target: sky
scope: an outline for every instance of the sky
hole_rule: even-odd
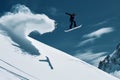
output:
[[[120,33],[120,8],[120,0],[75,0],[76,1],[70,0],[47,0],[49,1],[41,0],[2,0],[0,3],[0,16],[11,10],[11,7],[17,4],[21,4],[26,6],[29,7],[32,12],[38,14],[45,14],[50,18],[56,21],[56,28],[53,32],[44,34],[39,34],[36,32],[31,33],[30,36],[38,40],[51,46],[61,50],[68,53],[68,54],[81,58],[81,55],[83,58],[83,55],[87,56],[87,57],[84,58],[89,58],[88,56],[93,54],[94,58],[99,55],[99,57],[112,53],[117,45],[120,41],[119,35]],[[65,16],[65,12],[71,13],[75,13],[76,14],[76,18],[75,18],[77,25],[83,24],[82,25],[82,27],[76,30],[66,33],[63,31],[69,28],[69,18],[66,14]],[[93,57],[92,59],[89,60],[93,60]]]

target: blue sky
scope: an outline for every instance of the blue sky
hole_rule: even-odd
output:
[[[55,20],[57,24],[55,31],[51,33],[47,33],[43,35],[42,35],[35,33],[31,35],[38,40],[54,47],[61,50],[66,52],[71,55],[82,54],[89,52],[93,53],[94,54],[101,53],[103,56],[102,52],[105,53],[104,55],[112,53],[116,46],[120,41],[119,35],[120,33],[120,0],[74,0],[76,1],[70,0],[46,0],[14,0],[8,1],[9,0],[4,0],[0,2],[0,15],[3,15],[5,12],[10,11],[12,6],[16,4],[21,4],[25,5],[30,8],[33,13],[43,13],[49,16],[50,18]],[[69,18],[66,14],[65,16],[65,12],[74,13],[76,13],[76,19],[77,25],[83,24],[82,28],[75,30],[71,32],[67,33],[64,32],[65,29],[68,29],[70,23],[69,22]]]

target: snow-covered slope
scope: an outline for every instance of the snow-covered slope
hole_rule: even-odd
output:
[[[120,80],[116,78],[94,67],[86,63],[85,62],[71,56],[63,52],[51,47],[47,45],[37,41],[31,38],[27,37],[32,43],[39,51],[42,54],[39,56],[32,56],[27,54],[26,55],[24,51],[23,53],[18,47],[11,45],[14,44],[9,37],[6,37],[2,35],[0,35],[0,43],[1,41],[0,48],[0,80],[97,80]],[[47,60],[46,62],[47,57],[49,58],[50,62],[49,64]],[[21,54],[22,53],[24,54]]]
[[[13,6],[13,11],[7,12],[6,13],[6,14],[0,17],[0,80],[97,80],[118,80],[118,79],[84,62],[65,53],[61,51],[51,47],[47,45],[37,41],[27,36],[33,31],[37,31],[41,34],[47,33],[48,32],[52,32],[55,28],[55,21],[49,18],[47,15],[43,14],[38,14],[32,13],[32,12],[29,8],[24,5],[17,4],[16,6]]]

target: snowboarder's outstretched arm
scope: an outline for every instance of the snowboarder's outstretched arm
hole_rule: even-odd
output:
[[[72,15],[69,13],[64,13],[66,14],[70,16]]]

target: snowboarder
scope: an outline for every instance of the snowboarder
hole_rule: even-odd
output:
[[[71,13],[64,13],[70,16],[70,25],[69,27],[71,30],[74,23],[74,27],[77,27],[75,19],[75,14],[74,13],[70,14]]]

